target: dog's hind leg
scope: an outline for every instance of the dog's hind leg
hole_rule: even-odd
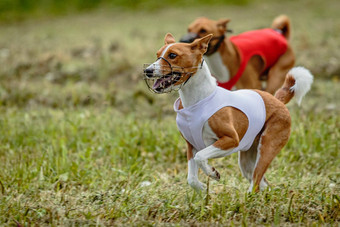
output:
[[[287,72],[294,66],[295,62],[295,57],[291,47],[289,45],[287,49],[287,50],[270,69],[268,73],[268,77],[267,84],[265,91],[269,92],[269,93],[273,94],[282,86],[284,81],[286,77]]]
[[[279,114],[272,115],[266,123],[265,129],[260,138],[258,149],[257,157],[257,161],[255,167],[252,177],[251,185],[249,189],[250,192],[262,190],[267,186],[267,182],[264,178],[264,175],[270,164],[275,157],[281,150],[287,142],[289,138],[290,134],[290,127],[291,121],[290,116],[288,110],[280,112]]]
[[[253,173],[255,166],[257,158],[258,147],[259,143],[259,136],[257,136],[252,145],[247,151],[239,151],[238,161],[241,172],[243,176],[251,182]]]

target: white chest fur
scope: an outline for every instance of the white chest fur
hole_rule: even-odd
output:
[[[220,82],[227,82],[230,78],[230,73],[228,69],[223,63],[220,53],[218,51],[213,54],[209,56],[204,56],[205,60],[206,60],[210,70],[213,76]]]

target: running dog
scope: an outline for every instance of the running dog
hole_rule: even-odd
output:
[[[208,164],[209,159],[225,157],[235,152],[239,152],[239,165],[243,176],[249,180],[250,184],[249,191],[256,191],[265,189],[269,184],[264,177],[265,172],[274,158],[286,144],[290,136],[291,122],[290,114],[285,105],[295,96],[299,104],[302,98],[309,90],[313,81],[313,77],[308,70],[302,67],[295,67],[288,72],[283,85],[274,96],[267,92],[256,90],[244,90],[230,91],[217,86],[216,80],[211,74],[203,56],[208,49],[209,42],[212,37],[211,34],[190,43],[176,43],[174,37],[168,33],[165,37],[165,44],[157,53],[157,61],[144,67],[144,78],[151,90],[156,93],[165,93],[174,90],[179,90],[179,97],[173,106],[177,114],[176,123],[187,144],[188,174],[187,180],[190,186],[197,190],[204,190],[206,186],[198,180],[198,169],[201,168],[206,175],[216,180],[220,180],[220,174],[216,169]]]
[[[208,34],[213,34],[211,41],[205,54],[205,58],[213,75],[218,80],[219,86],[231,90],[235,85],[237,89],[261,89],[273,94],[277,89],[281,87],[285,79],[287,72],[294,66],[295,58],[293,51],[288,41],[291,31],[290,19],[286,15],[282,15],[274,19],[271,28],[249,31],[229,38],[225,35],[228,30],[227,25],[230,19],[222,19],[217,21],[202,17],[195,20],[188,28],[188,33],[179,41],[189,43]],[[266,86],[263,86],[262,82],[266,82]]]

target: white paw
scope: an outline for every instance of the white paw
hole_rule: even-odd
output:
[[[260,183],[260,191],[264,191],[268,186],[268,185],[265,181],[263,177]]]
[[[253,191],[253,181],[251,181],[251,183],[248,189],[248,193],[252,193]]]
[[[260,191],[264,191],[268,186],[269,185],[265,182],[264,178],[263,178],[260,183]],[[251,183],[251,184],[248,190],[248,193],[251,193],[255,191],[254,185],[252,180]]]
[[[203,183],[201,182],[197,179],[188,178],[188,184],[194,189],[199,192],[206,190],[207,186]]]
[[[209,165],[207,160],[204,160],[200,159],[196,156],[194,159],[197,165],[202,169],[205,174],[215,180],[219,181],[220,179],[220,175],[218,171],[213,167],[212,167]]]

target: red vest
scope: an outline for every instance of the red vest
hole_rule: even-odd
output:
[[[230,37],[230,41],[235,45],[239,53],[241,62],[238,72],[228,81],[223,83],[218,83],[219,86],[225,88],[229,90],[235,85],[242,75],[245,69],[248,62],[252,56],[257,55],[261,56],[264,61],[265,65],[263,72],[275,64],[279,57],[285,53],[287,49],[287,41],[283,35],[272,29],[268,28],[266,29],[256,30],[242,33],[236,36]]]

